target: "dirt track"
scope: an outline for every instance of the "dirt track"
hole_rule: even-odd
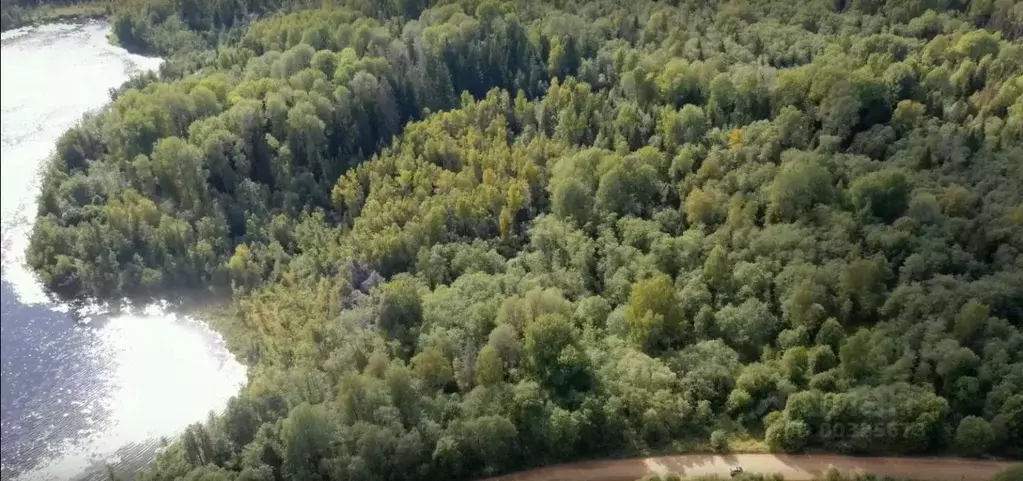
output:
[[[985,481],[1011,463],[955,458],[867,458],[832,455],[797,455],[737,454],[733,455],[683,455],[619,460],[593,461],[553,466],[491,478],[483,481],[632,481],[647,475],[673,473],[689,477],[713,474],[728,476],[730,466],[741,465],[746,472],[767,474],[782,473],[787,481],[812,479],[830,467],[849,473],[868,473],[930,481]]]

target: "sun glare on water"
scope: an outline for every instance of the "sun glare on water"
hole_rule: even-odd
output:
[[[4,394],[3,480],[70,480],[100,463],[124,464],[127,470],[150,458],[162,438],[174,438],[189,424],[205,420],[209,412],[220,410],[246,381],[246,371],[225,348],[220,337],[200,321],[172,314],[164,304],[124,310],[107,316],[94,307],[76,315],[80,322],[72,321],[69,306],[51,302],[24,263],[36,205],[39,174],[60,135],[86,114],[98,110],[109,101],[108,91],[138,72],[157,68],[162,60],[132,55],[107,43],[108,24],[95,22],[83,25],[54,25],[5,32],[2,36],[2,186],[2,259],[4,291],[3,331],[5,349],[3,362]],[[43,373],[43,381],[65,384],[31,392],[23,387],[36,381],[27,375],[17,382],[29,365],[55,370]],[[62,357],[57,363],[52,358],[55,352]],[[9,341],[18,349],[7,349]]]

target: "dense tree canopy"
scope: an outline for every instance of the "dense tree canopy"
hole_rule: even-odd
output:
[[[849,453],[1023,454],[1023,43],[1023,11],[1012,2],[794,0],[534,2],[517,1],[280,3],[140,0],[114,20],[114,33],[124,45],[173,54],[158,76],[138,77],[114,93],[114,103],[63,135],[45,177],[28,259],[52,291],[67,297],[113,298],[163,296],[173,289],[233,289],[233,310],[223,329],[235,352],[254,367],[251,382],[220,416],[193,427],[139,479],[380,480],[468,478],[575,458],[707,445],[726,450],[730,439],[759,438],[775,450],[824,449]]]

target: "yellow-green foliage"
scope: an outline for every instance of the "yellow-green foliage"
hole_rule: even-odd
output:
[[[1023,424],[1023,189],[1023,56],[1017,12],[1003,2],[655,1],[536,2],[491,0],[450,2],[200,2],[141,0],[120,5],[113,27],[122,44],[170,54],[161,76],[141,76],[123,86],[111,106],[65,133],[46,172],[28,260],[49,287],[65,297],[160,297],[179,287],[233,293],[233,313],[222,322],[232,349],[253,366],[251,382],[219,418],[194,427],[137,480],[369,480],[467,479],[553,462],[704,445],[719,450],[826,450],[860,454],[958,453],[1020,455]]]

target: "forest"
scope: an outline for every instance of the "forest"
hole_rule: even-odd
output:
[[[140,76],[111,92],[113,103],[62,135],[44,175],[28,261],[52,292],[66,299],[145,300],[185,292],[232,297],[217,327],[250,371],[250,382],[223,412],[192,426],[135,480],[279,481],[467,479],[568,460],[670,451],[747,451],[1023,456],[1023,4],[1009,0],[738,0],[684,1],[366,0],[131,0],[119,3],[111,20],[114,39],[131,50],[166,56],[159,73]]]

